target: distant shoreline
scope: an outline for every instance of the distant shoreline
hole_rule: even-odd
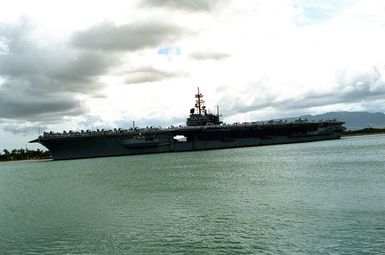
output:
[[[345,137],[350,136],[369,135],[384,134],[385,134],[385,129],[373,128],[363,128],[365,129],[356,130],[352,130],[344,131],[342,135],[343,136]]]
[[[28,159],[12,160],[2,160],[1,159],[0,164],[3,163],[22,162],[27,162],[31,161],[29,162],[42,161],[49,161],[54,159],[50,158],[37,158],[35,159]]]
[[[358,136],[362,136],[377,135],[385,135],[385,132],[381,132],[379,133],[365,133],[349,134],[342,134],[342,137],[349,137]]]
[[[46,158],[32,158],[18,159],[14,159],[0,160],[0,163],[5,162],[13,162],[28,161],[32,161],[47,160],[52,160],[52,157],[48,157]]]
[[[52,156],[51,156],[49,151],[43,151],[39,149],[38,150],[20,149],[14,149],[10,151],[4,149],[0,155],[0,162],[23,161],[21,160],[37,160],[52,159]]]

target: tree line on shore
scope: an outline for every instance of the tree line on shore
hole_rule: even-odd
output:
[[[49,151],[44,151],[39,149],[35,150],[25,149],[14,149],[10,151],[6,149],[4,149],[4,150],[0,152],[0,161],[24,160],[33,159],[47,159],[51,158],[51,155]]]
[[[374,128],[368,127],[370,128],[366,128],[358,130],[348,130],[343,132],[343,135],[349,136],[350,135],[358,135],[375,134],[380,134],[385,133],[385,128]]]

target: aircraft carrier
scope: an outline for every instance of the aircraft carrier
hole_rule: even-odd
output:
[[[191,109],[185,126],[162,128],[155,127],[106,130],[86,131],[72,131],[60,133],[45,132],[31,143],[36,142],[48,148],[54,160],[88,158],[168,152],[176,152],[227,148],[305,142],[335,139],[339,139],[344,129],[343,122],[335,120],[316,121],[298,120],[291,122],[283,121],[247,122],[241,123],[225,124],[220,121],[219,111],[215,114],[209,113],[204,105],[203,97],[198,88],[198,92],[195,96],[195,107]]]

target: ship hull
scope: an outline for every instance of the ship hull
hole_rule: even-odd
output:
[[[82,137],[82,138],[75,137],[54,139],[49,139],[38,141],[43,145],[49,149],[52,155],[53,159],[57,160],[102,157],[132,155],[156,153],[190,151],[219,149],[269,145],[319,141],[324,140],[339,139],[341,135],[340,131],[327,134],[293,136],[278,136],[253,137],[222,139],[200,140],[198,135],[191,135],[189,141],[181,142],[172,139],[175,134],[163,134],[163,141],[157,144],[150,143],[149,145],[144,144],[141,146],[128,146],[124,143],[125,137],[119,136]]]
[[[204,150],[220,149],[229,148],[234,148],[256,146],[272,145],[283,144],[296,143],[311,142],[327,140],[339,139],[341,136],[341,134],[337,134],[325,135],[309,136],[295,137],[291,137],[279,136],[265,139],[257,138],[243,138],[232,141],[201,141],[194,143],[196,144],[191,143],[179,145],[175,145],[175,152],[181,151]]]
[[[106,136],[104,137],[71,138],[66,139],[48,140],[40,142],[43,145],[48,148],[52,155],[53,159],[57,160],[68,159],[74,159],[98,157],[118,156],[129,155],[156,153],[168,152],[170,147],[169,144],[160,144],[156,146],[127,146],[121,143],[121,137],[110,137]]]

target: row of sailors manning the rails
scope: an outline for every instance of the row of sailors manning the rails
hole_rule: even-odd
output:
[[[160,127],[162,126],[157,127],[149,126],[151,127],[142,128],[134,127],[127,129],[118,128],[118,129],[114,128],[113,130],[98,129],[94,131],[95,130],[87,130],[75,131],[71,130],[67,132],[66,130],[61,133],[55,132],[49,131],[51,132],[43,132],[43,134],[40,138],[52,137],[73,136],[96,135],[114,135],[118,134],[139,133],[155,131],[168,130],[178,129],[183,128],[191,128],[193,127],[175,126],[171,125],[164,129]],[[310,121],[306,119],[299,119],[292,122],[288,122],[287,120],[271,120],[267,121],[247,122],[240,123],[238,122],[232,124],[210,125],[194,127],[193,128],[217,127],[232,126],[253,126],[257,125],[260,126],[264,125],[275,126],[286,125],[289,123],[315,123],[313,122],[320,123],[325,122],[324,120]],[[326,120],[327,123],[337,122],[336,118],[331,120]]]

